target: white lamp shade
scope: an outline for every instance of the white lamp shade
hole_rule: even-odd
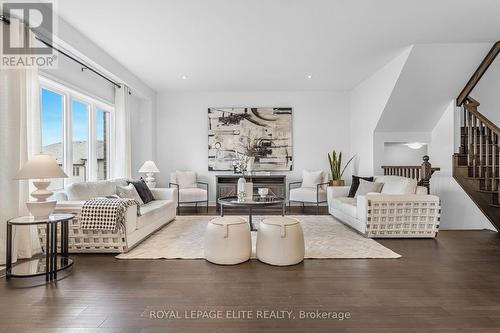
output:
[[[139,170],[138,172],[143,173],[158,173],[160,172],[156,165],[155,165],[154,161],[148,160],[150,161],[146,161]]]
[[[18,173],[15,178],[20,180],[23,179],[39,179],[62,178],[66,178],[68,177],[64,172],[59,166],[55,159],[53,159],[50,155],[46,154],[39,154],[34,156],[26,163]]]

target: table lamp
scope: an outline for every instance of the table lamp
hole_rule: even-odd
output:
[[[146,176],[145,181],[148,186],[148,187],[153,188],[156,186],[155,178],[153,177],[154,173],[158,173],[160,172],[153,160],[147,160],[142,166],[139,170],[138,172],[141,173],[146,173]]]
[[[54,210],[57,202],[56,200],[46,201],[51,195],[52,197],[53,192],[47,189],[50,184],[50,179],[55,178],[66,178],[68,177],[53,158],[49,155],[41,153],[34,156],[23,166],[14,179],[21,180],[34,179],[33,184],[37,189],[30,194],[34,198],[38,200],[34,201],[28,201],[26,204],[29,211],[34,217],[38,217],[40,218],[49,216]]]

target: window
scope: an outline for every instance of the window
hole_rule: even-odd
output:
[[[101,109],[97,109],[97,146],[98,144],[97,153],[97,180],[103,180],[109,178],[109,153],[110,151],[109,146],[110,120],[110,113]]]
[[[73,170],[77,169],[77,174],[73,173],[73,177],[69,183],[78,182],[83,182],[87,180],[87,174],[89,158],[89,139],[88,141],[89,133],[89,104],[81,102],[77,100],[72,100],[71,106],[72,112],[72,162]],[[80,167],[84,170],[80,174]]]
[[[110,149],[112,142],[111,123],[113,119],[113,107],[81,93],[62,85],[40,77],[41,87],[41,112],[42,150],[53,156],[69,177],[66,181],[60,180],[54,180],[51,184],[51,189],[61,189],[66,184],[91,180],[102,180],[110,178],[110,172],[111,160]]]
[[[64,109],[63,100],[64,96],[55,92],[46,89],[42,89],[41,94],[41,121],[42,143],[43,151],[52,156],[58,163],[63,168],[64,157],[63,142],[63,123]],[[63,186],[63,179],[53,179],[48,189],[61,189]]]

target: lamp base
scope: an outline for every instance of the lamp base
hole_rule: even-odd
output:
[[[148,187],[151,188],[155,188],[156,186],[155,178],[153,177],[154,175],[154,173],[146,173],[147,177],[146,176],[145,181]]]
[[[37,218],[45,218],[49,216],[55,209],[57,202],[57,201],[53,200],[55,201],[33,202],[26,202],[26,203],[27,208],[33,217]]]

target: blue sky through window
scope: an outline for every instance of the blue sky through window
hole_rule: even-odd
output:
[[[73,115],[72,131],[73,141],[88,141],[88,104],[86,104],[76,100],[72,100],[72,117]]]
[[[63,132],[63,96],[48,90],[42,88],[41,104],[41,108],[42,146],[46,146],[52,144],[62,142]]]
[[[63,136],[63,96],[47,89],[42,89],[41,96],[41,107],[42,147],[56,143],[61,143]],[[73,134],[73,141],[88,141],[88,105],[76,100],[72,100]],[[99,109],[97,111],[97,140],[104,140],[104,122],[105,112]]]

